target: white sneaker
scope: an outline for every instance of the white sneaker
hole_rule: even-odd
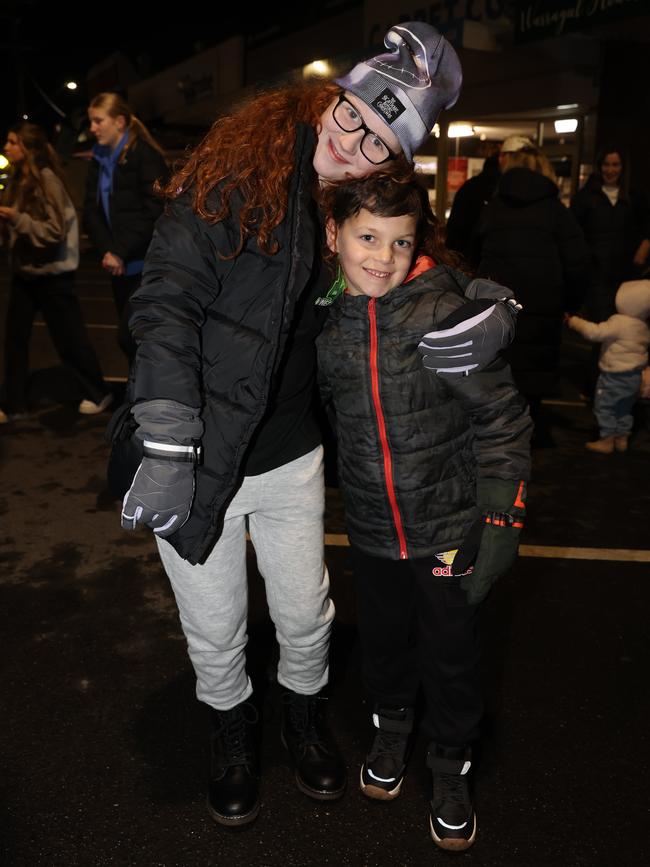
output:
[[[91,415],[100,413],[109,407],[113,400],[113,393],[107,393],[98,404],[88,399],[82,400],[79,405],[78,410],[80,414]]]

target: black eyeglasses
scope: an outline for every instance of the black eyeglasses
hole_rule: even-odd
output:
[[[345,132],[354,132],[362,129],[365,133],[360,144],[361,153],[371,164],[378,165],[391,160],[397,159],[398,155],[394,153],[378,135],[365,125],[357,109],[347,100],[345,96],[341,95],[333,111],[333,117],[338,126]]]

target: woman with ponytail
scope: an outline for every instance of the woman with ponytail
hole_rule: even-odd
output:
[[[0,424],[28,414],[28,377],[29,343],[33,322],[38,309],[42,312],[54,344],[62,360],[74,373],[85,396],[79,406],[80,413],[91,414],[103,411],[111,402],[113,396],[106,388],[99,363],[86,331],[79,302],[75,293],[74,282],[79,259],[78,224],[76,212],[67,190],[58,157],[41,127],[22,121],[9,130],[3,151],[14,169],[0,204],[0,232],[9,249],[9,258],[12,275],[5,336],[5,410],[0,411]]]
[[[144,257],[152,235],[155,221],[162,212],[162,202],[153,191],[155,181],[167,182],[168,169],[162,149],[120,95],[105,91],[95,96],[89,106],[90,129],[97,141],[93,149],[93,158],[88,172],[84,208],[84,223],[92,244],[100,255],[102,267],[110,274],[119,324],[118,342],[131,362],[135,352],[135,346],[128,332],[128,300],[140,283]]]

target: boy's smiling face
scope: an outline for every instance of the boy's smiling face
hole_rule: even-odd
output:
[[[356,296],[363,295],[373,298],[381,297],[404,282],[410,270],[415,247],[417,221],[414,215],[391,217],[377,216],[362,208],[359,213],[347,219],[342,225],[337,227],[331,218],[327,224],[327,242],[330,249],[338,254],[340,263],[346,279],[349,294]]]

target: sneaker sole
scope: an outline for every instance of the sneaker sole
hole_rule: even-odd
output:
[[[474,817],[474,823],[472,833],[469,839],[461,838],[442,838],[438,837],[434,829],[431,817],[429,819],[431,836],[435,844],[440,848],[447,851],[463,851],[471,847],[475,841],[477,830],[476,814]]]
[[[208,813],[214,821],[223,826],[236,827],[246,825],[254,821],[258,816],[260,809],[260,803],[256,804],[255,808],[249,813],[231,817],[220,814],[216,811],[208,801],[207,804]]]
[[[363,765],[360,774],[360,790],[365,796],[374,800],[389,801],[393,800],[399,796],[401,789],[403,777],[394,789],[388,790],[373,784],[365,784],[363,777]]]

